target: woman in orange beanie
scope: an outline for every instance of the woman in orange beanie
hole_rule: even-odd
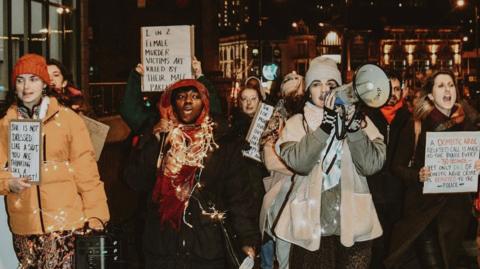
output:
[[[16,175],[5,170],[0,170],[0,195],[5,195],[9,218],[9,225],[13,235],[14,249],[20,264],[19,268],[73,268],[74,242],[77,231],[83,227],[85,222],[95,217],[105,222],[109,220],[109,215],[104,188],[99,176],[93,148],[85,123],[75,112],[61,104],[51,93],[49,88],[50,80],[45,59],[39,55],[27,54],[19,59],[15,66],[11,77],[14,85],[14,98],[10,99],[10,106],[5,115],[0,121],[0,167],[8,167],[8,148],[9,124],[11,120],[24,119],[36,119],[42,121],[43,142],[40,146],[43,153],[41,164],[41,182],[37,185],[31,185],[28,178],[20,178]],[[96,228],[103,227],[99,222],[91,223],[91,227]]]

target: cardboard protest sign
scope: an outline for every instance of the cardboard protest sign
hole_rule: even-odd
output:
[[[475,161],[479,159],[480,149],[480,132],[427,132],[426,140],[425,159],[425,166],[429,168],[431,172],[431,177],[424,184],[423,193],[445,193],[468,192],[477,192],[478,174],[474,169]]]
[[[91,141],[95,151],[96,156],[96,160],[98,161],[101,155],[106,139],[108,132],[110,128],[109,126],[105,124],[92,119],[83,115],[80,115],[83,119],[89,132]]]
[[[242,151],[243,155],[247,157],[251,158],[257,161],[261,162],[260,147],[260,139],[262,134],[265,129],[267,124],[273,113],[275,107],[265,104],[266,103],[261,103],[258,108],[250,126],[246,139],[250,144],[250,149]]]
[[[141,27],[141,47],[142,63],[144,67],[144,73],[142,83],[142,91],[147,92],[158,92],[163,91],[171,84],[179,80],[192,78],[192,68],[191,64],[193,55],[194,45],[194,31],[193,26],[157,26],[153,27]]]
[[[11,120],[9,126],[9,160],[8,160],[10,172],[12,172],[15,176],[28,178],[31,183],[35,184],[39,184],[41,179],[42,145],[42,128],[40,120]]]

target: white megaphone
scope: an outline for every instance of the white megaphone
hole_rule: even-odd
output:
[[[391,86],[390,81],[386,74],[379,66],[372,64],[365,64],[359,68],[355,74],[352,82],[338,87],[334,89],[336,96],[335,104],[343,104],[350,105],[361,101],[369,107],[378,108],[384,105],[389,100],[391,93]]]

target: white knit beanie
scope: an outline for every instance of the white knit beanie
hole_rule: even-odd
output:
[[[306,89],[308,89],[315,80],[320,80],[324,79],[329,80],[334,79],[339,85],[343,85],[342,84],[341,74],[337,66],[337,63],[332,59],[328,57],[324,56],[319,56],[310,61],[310,65],[305,77]]]

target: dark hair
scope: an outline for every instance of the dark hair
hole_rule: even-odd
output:
[[[402,74],[397,71],[392,69],[388,69],[386,70],[385,71],[385,72],[388,78],[391,79],[396,79],[400,81],[401,83],[403,79]]]
[[[259,78],[253,76],[248,78],[245,81],[245,87],[243,88],[252,88],[258,90],[260,90],[261,86],[261,83]]]
[[[72,87],[74,86],[73,79],[73,74],[59,61],[55,59],[52,58],[47,61],[47,65],[55,65],[60,71],[64,79],[64,81],[67,81],[67,85],[66,87],[72,86]]]

